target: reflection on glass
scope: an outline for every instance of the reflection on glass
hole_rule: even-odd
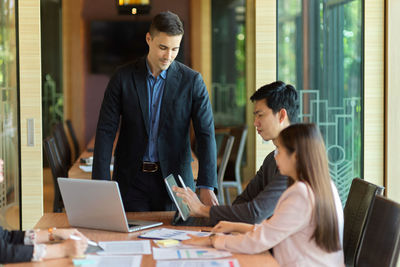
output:
[[[278,2],[278,79],[294,85],[300,92],[300,121],[312,122],[318,124],[325,140],[328,156],[331,176],[338,188],[343,204],[346,200],[352,179],[356,177],[362,177],[362,131],[363,57],[362,46],[363,38],[362,34],[363,24],[362,12],[363,0],[287,0]]]
[[[245,112],[247,100],[245,82],[245,11],[246,0],[236,0],[228,1],[212,0],[212,84],[213,112],[216,126],[235,126],[245,124]]]
[[[19,229],[19,179],[18,126],[17,107],[18,109],[16,66],[16,36],[15,13],[15,1],[11,0],[0,1],[0,93],[0,156],[4,161],[4,181],[0,186],[0,225],[5,228],[12,229]]]

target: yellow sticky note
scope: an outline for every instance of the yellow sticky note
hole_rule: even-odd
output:
[[[180,242],[178,240],[166,239],[164,240],[155,240],[155,242],[158,246],[163,247],[170,247],[179,245]]]

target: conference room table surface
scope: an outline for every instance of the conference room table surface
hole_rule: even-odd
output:
[[[187,230],[209,230],[212,228],[206,227],[171,226],[170,222],[171,222],[174,212],[127,212],[127,219],[150,220],[163,222],[163,225],[152,229],[161,228],[160,227]],[[129,233],[124,233],[82,228],[77,228],[90,239],[97,242],[102,241],[142,240],[145,240],[137,237],[150,229]],[[280,265],[277,262],[268,251],[252,255],[233,253],[233,256],[228,258],[236,258],[238,261],[241,267],[276,267]],[[67,217],[65,213],[46,213],[41,218],[34,228],[39,229],[47,229],[51,227],[71,227],[68,223]],[[39,267],[66,266],[74,266],[71,258],[62,258],[60,259],[46,260],[39,262],[33,262],[4,265],[9,267],[17,266],[26,267],[30,266]],[[141,265],[143,267],[147,267],[156,266],[156,262],[153,258],[152,254],[148,255],[143,255]],[[150,245],[155,246],[154,242],[152,240]]]
[[[80,155],[68,171],[68,177],[72,178],[91,179],[91,177],[92,173],[83,171],[80,167],[80,165],[85,165],[79,161],[83,158],[87,158],[93,156],[93,151],[95,140],[94,136],[88,144],[86,148]],[[191,164],[192,168],[193,176],[196,180],[197,179],[198,171],[198,162],[197,158],[193,152],[192,151],[192,156],[193,160]],[[117,143],[114,143],[114,148],[116,144]],[[112,171],[111,174],[112,176]]]

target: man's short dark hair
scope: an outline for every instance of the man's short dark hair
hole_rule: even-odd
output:
[[[150,26],[149,32],[153,38],[158,32],[163,32],[170,36],[184,35],[184,30],[183,25],[179,17],[175,14],[169,11],[165,12],[162,12],[158,14],[154,17]]]
[[[294,86],[285,83],[281,81],[275,81],[275,82],[265,85],[258,89],[250,98],[252,102],[265,99],[268,107],[275,113],[279,112],[283,108],[287,111],[288,117],[290,122],[292,123],[297,121],[298,114],[299,110],[299,105],[298,94]]]

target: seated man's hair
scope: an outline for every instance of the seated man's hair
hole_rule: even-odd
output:
[[[258,89],[250,98],[252,102],[260,100],[265,99],[268,107],[275,113],[279,112],[283,107],[287,112],[290,123],[296,122],[298,118],[299,106],[298,94],[294,86],[285,83],[281,81],[275,81],[275,82],[265,85]]]

